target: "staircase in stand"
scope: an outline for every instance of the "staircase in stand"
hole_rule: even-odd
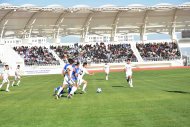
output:
[[[131,48],[133,51],[138,61],[139,62],[143,62],[143,60],[137,48],[136,47],[136,43],[132,42],[131,44]]]

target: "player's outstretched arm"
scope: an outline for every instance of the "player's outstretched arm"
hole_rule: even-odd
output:
[[[126,68],[124,68],[123,70],[125,73],[126,69]]]
[[[93,73],[91,73],[85,69],[84,72],[87,74],[92,76],[93,75],[95,74]]]

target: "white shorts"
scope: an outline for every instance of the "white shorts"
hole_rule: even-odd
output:
[[[80,86],[84,81],[84,79],[80,78],[78,78],[77,84]]]
[[[132,76],[132,72],[126,72],[126,78],[129,78],[127,77]]]
[[[19,75],[15,75],[15,80],[19,80],[21,77]]]
[[[75,82],[72,80],[67,79],[69,78],[64,78],[63,84],[68,85],[73,85]]]
[[[2,82],[2,84],[7,83],[9,83],[10,82],[8,78],[4,78]]]
[[[109,71],[105,71],[106,74],[109,74]]]

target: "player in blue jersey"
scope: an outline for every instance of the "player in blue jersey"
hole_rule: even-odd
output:
[[[78,76],[79,72],[79,67],[80,63],[78,62],[73,66],[72,79],[74,82],[75,82],[72,87],[71,91],[68,96],[69,98],[73,96],[71,95],[74,95],[74,92],[76,92],[78,86],[77,85]]]
[[[76,83],[72,80],[73,67],[72,66],[74,62],[74,60],[72,59],[68,59],[69,64],[66,64],[63,69],[62,72],[62,74],[64,77],[63,85],[60,87],[56,95],[56,99],[57,99],[61,96],[59,96],[62,90],[67,87],[72,86]],[[70,93],[69,96],[70,98]]]

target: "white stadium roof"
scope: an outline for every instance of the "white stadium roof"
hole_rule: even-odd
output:
[[[139,33],[166,32],[171,33],[172,31],[176,32],[180,32],[184,29],[190,29],[190,3],[185,3],[177,6],[172,4],[164,3],[158,4],[154,6],[147,6],[139,4],[134,4],[124,7],[113,5],[105,5],[98,7],[91,7],[87,5],[77,5],[72,7],[66,8],[60,5],[51,5],[44,7],[39,7],[35,5],[29,4],[18,6],[14,6],[8,3],[0,4],[0,30],[3,37],[17,37],[21,38],[25,35],[31,33],[31,36],[38,37],[44,36],[49,37],[61,36],[74,35],[80,35],[84,36],[87,34],[110,34],[121,33],[125,34],[130,33]]]

